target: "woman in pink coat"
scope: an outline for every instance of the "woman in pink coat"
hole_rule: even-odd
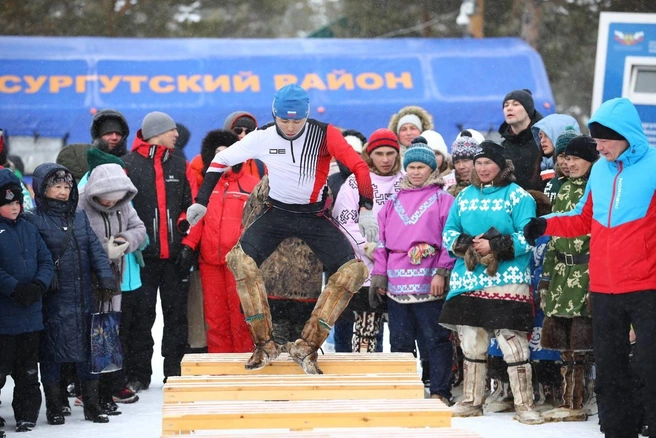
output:
[[[454,198],[443,190],[444,182],[436,172],[437,164],[434,152],[419,137],[406,152],[403,161],[406,175],[402,182],[401,191],[390,199],[378,214],[379,240],[374,253],[374,266],[371,277],[370,298],[372,306],[387,296],[391,352],[415,352],[415,333],[419,334],[428,349],[430,368],[430,392],[432,398],[439,398],[449,406],[451,398],[451,377],[453,361],[453,348],[449,340],[450,332],[439,325],[438,321],[447,288],[447,280],[455,262],[442,243],[442,231]]]

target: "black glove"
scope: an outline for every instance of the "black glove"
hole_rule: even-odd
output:
[[[178,270],[179,274],[184,277],[188,276],[194,260],[194,251],[190,247],[186,245],[182,245],[182,248],[176,257],[175,264]]]
[[[98,301],[105,302],[111,301],[114,296],[116,292],[114,290],[107,288],[99,288],[95,290],[96,293],[96,297]]]
[[[181,233],[186,235],[191,227],[191,226],[188,220],[184,219],[178,223],[178,229],[180,232]]]
[[[42,296],[46,289],[39,283],[34,282],[32,283],[18,283],[13,291],[10,295],[13,301],[20,305],[27,307],[37,302]]]
[[[529,222],[525,226],[523,232],[525,237],[527,241],[530,245],[535,246],[537,238],[541,237],[546,231],[547,223],[546,219],[542,218],[531,218]]]

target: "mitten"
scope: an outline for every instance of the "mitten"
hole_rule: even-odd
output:
[[[379,229],[377,219],[372,210],[365,209],[360,211],[359,216],[359,228],[362,235],[366,240],[368,242],[374,242],[378,240]]]
[[[143,254],[141,250],[138,250],[133,252],[134,257],[136,262],[141,268],[145,267],[145,262],[143,256]]]
[[[11,299],[18,304],[26,307],[31,305],[37,302],[41,297],[45,291],[45,289],[41,284],[37,283],[18,283],[13,291],[10,295]]]
[[[529,222],[525,226],[523,232],[525,238],[530,245],[535,246],[536,242],[536,239],[543,235],[546,231],[547,223],[546,219],[539,217],[541,218],[531,218]]]
[[[385,301],[385,296],[380,294],[377,289],[387,290],[388,284],[388,280],[387,276],[383,275],[371,275],[371,281],[369,291],[369,303],[372,308],[376,308]]]
[[[203,218],[207,211],[207,207],[201,204],[195,203],[188,208],[186,214],[186,219],[192,227],[195,225]]]
[[[129,247],[129,242],[125,241],[115,241],[115,237],[111,236],[108,241],[107,247],[107,251],[109,259],[112,260],[118,259],[124,256]]]

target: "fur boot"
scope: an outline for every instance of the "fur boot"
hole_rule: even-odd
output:
[[[532,370],[530,365],[527,360],[527,363],[513,364],[508,364],[508,373],[511,387],[513,392],[516,415],[512,418],[522,423],[530,425],[541,424],[544,422],[539,412],[534,409],[533,401],[532,378]]]
[[[497,386],[487,399],[485,405],[485,412],[490,413],[495,413],[510,412],[514,409],[513,396],[508,382],[497,381]]]
[[[368,276],[368,270],[362,261],[353,259],[341,266],[329,279],[315,306],[310,318],[306,323],[299,339],[292,343],[288,343],[287,347],[290,357],[301,366],[307,374],[323,374],[317,363],[317,351],[328,336],[333,325],[347,306],[353,296],[360,288]]]
[[[463,399],[451,407],[452,417],[474,417],[483,415],[483,402],[485,390],[485,379],[487,371],[487,360],[472,360],[465,357],[463,361],[463,371],[464,375],[463,388]]]
[[[585,358],[583,354],[568,352],[562,352],[563,364],[561,368],[561,373],[563,377],[562,385],[563,399],[561,406],[543,413],[544,420],[548,422],[586,421],[588,416],[583,405],[583,397],[585,389]]]
[[[256,370],[264,367],[273,360],[278,357],[281,351],[280,346],[273,341],[271,315],[263,279],[261,273],[253,259],[244,253],[240,245],[236,245],[228,254],[226,259],[229,267],[236,280],[237,290],[248,327],[255,347],[252,355],[245,364],[246,370]]]

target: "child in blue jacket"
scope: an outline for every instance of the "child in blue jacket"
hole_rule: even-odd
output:
[[[1,169],[0,174],[0,389],[4,386],[7,376],[11,374],[15,384],[12,405],[16,422],[16,432],[30,431],[35,426],[42,401],[37,368],[39,340],[40,333],[43,329],[42,306],[41,298],[53,279],[54,269],[51,254],[36,227],[23,218],[23,194],[19,179],[9,169]],[[0,416],[0,426],[4,426],[4,421]]]

